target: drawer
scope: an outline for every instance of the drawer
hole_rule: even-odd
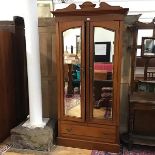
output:
[[[93,138],[97,139],[101,141],[112,142],[113,144],[116,140],[116,128],[115,126],[111,126],[105,125],[102,127],[87,126],[81,125],[69,124],[61,123],[60,126],[60,130],[61,134],[67,135],[71,135],[73,137],[80,136],[83,138],[81,139],[86,139]]]

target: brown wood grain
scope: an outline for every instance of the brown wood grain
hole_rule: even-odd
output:
[[[56,17],[55,19],[56,23],[56,43],[57,41],[56,49],[57,57],[56,61],[57,67],[57,84],[58,106],[58,144],[61,145],[93,149],[104,149],[110,151],[118,152],[119,146],[119,131],[120,99],[120,90],[121,68],[122,42],[123,19],[125,14],[127,10],[120,7],[112,7],[102,2],[99,9],[94,8],[94,6],[91,2],[87,2],[81,5],[81,9],[76,10],[75,6],[71,5],[64,9],[53,12]],[[112,120],[101,120],[93,118],[93,86],[92,82],[93,78],[93,74],[94,38],[94,29],[95,25],[97,27],[102,27],[115,32],[115,44],[114,48],[115,52],[114,58],[113,79],[113,103],[112,107],[113,111],[113,115]],[[74,27],[81,27],[82,45],[82,63],[81,67],[85,74],[81,73],[82,93],[82,102],[81,106],[82,110],[82,118],[71,117],[65,116],[64,111],[64,83],[63,74],[64,70],[63,57],[63,50],[62,33],[66,30]]]
[[[11,112],[12,114],[14,113],[14,109],[13,106],[15,102],[14,98],[12,98],[11,94],[13,91],[13,83],[12,70],[11,72],[12,66],[12,62],[9,55],[9,52],[13,50],[11,50],[12,45],[12,41],[11,36],[12,36],[11,32],[0,32],[0,68],[1,72],[0,77],[0,114],[1,115],[0,120],[0,141],[4,140],[9,134],[10,125],[12,125],[9,120],[10,120]],[[13,108],[13,111],[11,111],[11,108]]]
[[[0,142],[2,141],[10,135],[10,130],[26,119],[28,114],[28,100],[27,79],[26,58],[25,36],[23,19],[20,17],[14,17],[14,21],[6,22],[8,21],[1,21],[0,24],[0,72],[1,70],[0,77]]]
[[[50,18],[40,18],[38,22],[39,22],[39,32],[40,58],[41,71],[41,75],[42,97],[43,113],[43,117],[52,118],[57,118],[57,97],[56,89],[57,91],[56,74],[56,52],[55,48],[56,38],[55,34],[56,32],[55,24],[55,20]]]

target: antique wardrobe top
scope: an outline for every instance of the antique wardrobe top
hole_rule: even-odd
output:
[[[86,16],[97,15],[114,14],[126,15],[127,14],[129,9],[127,8],[123,8],[119,6],[112,6],[104,2],[101,2],[98,8],[95,8],[96,4],[94,4],[91,2],[87,2],[89,1],[85,2],[81,5],[79,5],[80,7],[80,9],[78,9],[76,8],[76,4],[71,4],[67,7],[63,9],[58,9],[54,11],[51,11],[52,14],[57,17],[58,15],[58,17],[63,16]]]

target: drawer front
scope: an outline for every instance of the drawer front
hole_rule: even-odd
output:
[[[111,143],[115,143],[116,139],[116,127],[114,126],[109,126],[105,125],[102,127],[86,126],[70,124],[61,123],[60,126],[60,131],[62,135],[71,135],[72,137],[81,136],[83,140],[84,139],[87,139],[92,138],[96,139],[100,141],[111,142]]]

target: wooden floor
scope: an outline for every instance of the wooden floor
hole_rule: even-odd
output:
[[[52,150],[52,151],[47,153],[47,152],[32,151],[28,150],[9,150],[5,153],[2,155],[91,155],[91,150],[82,149],[76,148],[67,147],[59,146],[55,146]]]
[[[67,115],[72,116],[81,117],[81,110],[80,105],[78,105],[74,107],[67,111]],[[100,109],[96,109],[94,108],[93,112],[93,116],[98,119],[106,119],[104,118],[105,112],[105,110],[102,106]],[[109,118],[111,118],[110,116]]]
[[[50,152],[37,151],[33,150],[27,150],[15,149],[11,147],[8,151],[2,154],[3,155],[91,155],[91,150],[90,150],[75,148],[60,146],[58,146],[54,145],[51,150]],[[8,138],[4,141],[4,142],[0,144],[0,149],[1,147],[1,146],[10,145],[11,143],[10,137]],[[1,155],[1,152],[0,154]]]

